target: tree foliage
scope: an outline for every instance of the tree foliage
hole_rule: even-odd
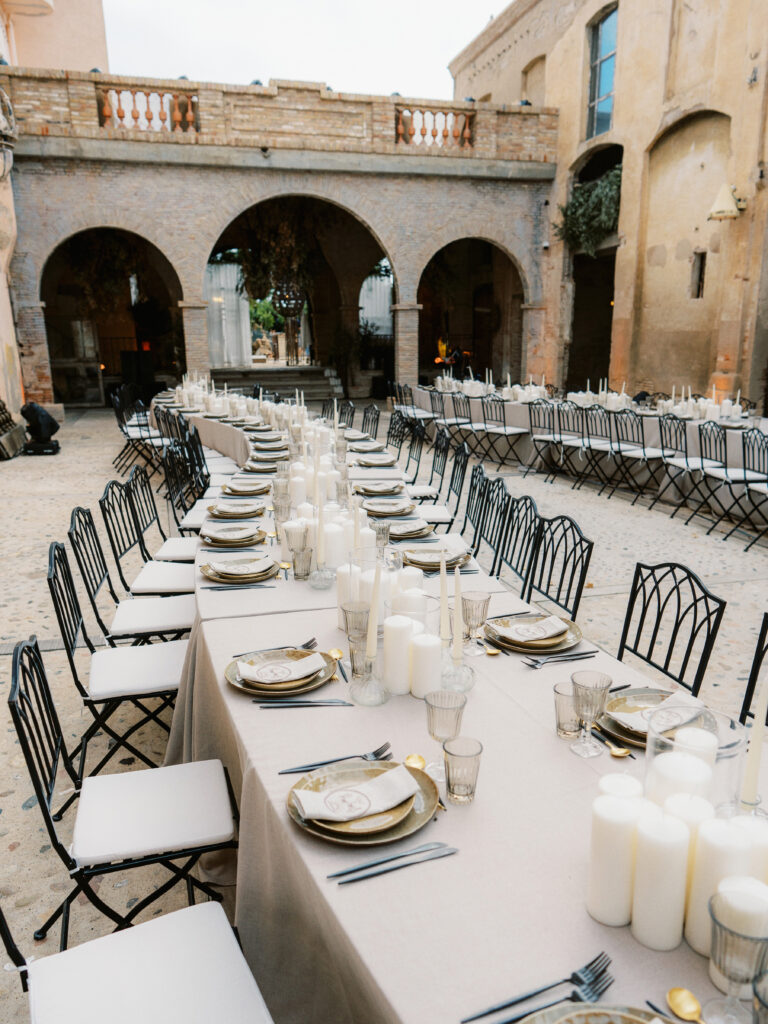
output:
[[[619,164],[594,181],[574,185],[571,196],[566,205],[559,206],[562,221],[553,225],[556,236],[573,251],[581,250],[595,258],[597,248],[606,237],[617,230],[620,204],[622,168]]]

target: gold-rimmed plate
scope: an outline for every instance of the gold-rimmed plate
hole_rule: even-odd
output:
[[[415,800],[415,794],[397,806],[381,812],[348,821],[329,821],[321,819],[311,819],[314,824],[331,833],[342,836],[355,835],[371,835],[388,830],[403,820],[412,810]]]
[[[270,448],[268,449],[254,449],[253,452],[257,462],[268,463],[277,462],[288,458],[288,448],[287,447],[279,449]]]
[[[374,498],[391,496],[395,496],[403,493],[404,487],[403,483],[388,482],[377,486],[373,485],[359,484],[355,485],[355,492],[365,497]]]
[[[279,563],[274,562],[267,569],[251,574],[229,574],[216,571],[208,562],[199,564],[201,574],[214,582],[231,585],[244,584],[264,581],[275,577],[280,571]],[[233,559],[233,564],[243,564],[254,559]]]
[[[432,820],[438,808],[439,793],[433,780],[421,770],[406,765],[407,769],[419,785],[419,789],[415,795],[412,809],[401,821],[383,831],[370,834],[334,834],[310,820],[302,818],[292,799],[293,789],[317,787],[318,791],[331,785],[352,784],[366,781],[372,777],[370,769],[392,770],[399,765],[394,762],[379,762],[371,765],[361,764],[356,765],[344,764],[329,765],[311,772],[299,779],[287,796],[286,806],[289,815],[296,825],[304,831],[328,842],[350,846],[368,846],[383,845],[409,836],[420,830]]]
[[[231,550],[243,547],[248,547],[260,544],[264,542],[266,538],[266,532],[262,530],[257,530],[251,537],[243,538],[239,538],[232,540],[218,540],[200,535],[206,547],[216,548],[223,550]]]
[[[362,467],[374,468],[389,467],[394,466],[397,461],[394,455],[386,455],[382,452],[379,458],[376,457],[378,453],[372,453],[369,455],[359,455],[356,459],[357,464]]]
[[[276,473],[277,468],[275,463],[263,462],[249,462],[243,467],[243,471],[259,474],[269,474]]]
[[[374,499],[370,499],[362,502],[362,508],[371,516],[375,518],[384,518],[404,516],[409,514],[416,508],[415,503],[401,504],[391,501],[384,501],[378,502]]]
[[[646,745],[645,737],[638,734],[630,732],[614,720],[603,715],[595,723],[601,732],[625,746],[634,747],[638,749],[645,749]]]
[[[414,553],[411,549],[404,549],[403,554],[403,559],[404,563],[421,569],[427,572],[434,572],[440,570],[440,564],[439,549],[436,553],[436,558],[425,561],[419,558],[418,554]],[[452,571],[457,567],[461,568],[469,562],[471,558],[471,552],[468,551],[459,556],[451,555],[446,557],[446,569]]]
[[[271,698],[278,700],[282,697],[296,696],[316,689],[333,679],[336,672],[337,662],[331,655],[324,652],[311,652],[319,653],[325,662],[325,667],[305,680],[293,681],[289,683],[263,685],[241,679],[237,666],[238,661],[246,660],[268,654],[275,654],[279,657],[285,657],[287,652],[296,649],[287,648],[274,652],[253,652],[230,662],[225,669],[225,678],[229,684],[242,692],[261,698]],[[303,654],[309,653],[302,650]]]
[[[220,509],[214,504],[207,507],[207,511],[210,518],[220,520],[230,520],[249,519],[263,515],[265,510],[265,505],[260,505],[248,510],[241,510],[236,508],[231,511],[224,511]]]
[[[221,489],[223,494],[224,493],[234,497],[251,497],[269,493],[271,487],[270,483],[255,482],[251,485],[246,485],[246,489],[239,488],[234,489],[229,485],[222,485]]]
[[[625,713],[638,712],[642,713],[651,711],[674,694],[672,692],[652,687],[632,687],[613,695],[609,694],[604,711],[604,717],[610,719],[609,724],[611,728],[617,728],[626,733],[644,741],[648,732],[632,728],[628,725],[613,718],[612,712]]]
[[[403,534],[390,532],[390,541],[401,541],[418,539],[429,536],[435,529],[435,524],[426,524],[417,530],[413,532]]]
[[[550,616],[540,613],[533,613],[529,615],[512,617],[498,616],[487,620],[484,627],[486,636],[498,644],[518,653],[547,652],[555,652],[569,649],[579,643],[582,638],[582,631],[576,623],[564,617],[560,617],[567,628],[565,633],[548,639],[523,642],[516,642],[498,632],[494,624],[509,628],[515,625],[539,622]]]
[[[580,1004],[569,1009],[564,1001],[555,1005],[530,1014],[525,1020],[527,1024],[647,1024],[659,1015],[651,1011],[641,1008],[595,1004]],[[664,1020],[675,1019],[665,1015]]]
[[[362,441],[360,442],[353,442],[348,445],[348,450],[353,453],[362,454],[376,453],[385,451],[385,447],[384,443],[376,441],[370,441],[368,442]]]

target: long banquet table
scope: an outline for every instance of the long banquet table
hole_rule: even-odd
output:
[[[484,746],[476,800],[468,807],[449,806],[418,834],[388,848],[352,849],[323,842],[298,830],[285,811],[286,796],[298,776],[278,776],[279,768],[373,748],[389,740],[396,761],[415,751],[432,760],[440,750],[427,734],[424,704],[408,696],[392,698],[385,706],[262,710],[224,680],[224,669],[237,652],[317,637],[320,650],[346,646],[337,624],[335,589],[319,592],[281,576],[270,589],[235,592],[206,590],[198,573],[198,613],[173,722],[166,763],[199,758],[220,757],[229,772],[240,811],[239,850],[235,858],[206,865],[211,877],[223,884],[236,882],[236,922],[246,955],[277,1024],[377,1023],[445,1024],[534,985],[568,973],[604,949],[612,956],[615,981],[606,1002],[643,1006],[647,997],[659,1003],[671,985],[687,985],[704,1001],[716,993],[707,975],[707,962],[684,943],[671,953],[652,952],[635,942],[628,928],[609,929],[592,920],[584,908],[591,804],[600,774],[621,769],[643,778],[643,755],[617,764],[607,755],[586,761],[575,757],[554,732],[552,685],[569,674],[562,669],[528,670],[516,655],[472,658],[477,683],[469,695],[462,732],[479,738]],[[376,856],[432,840],[458,847],[458,855],[342,888],[325,875]],[[526,607],[497,581],[482,575],[464,577],[463,588],[490,591],[492,616]],[[600,650],[590,664],[611,674],[615,683],[648,683],[640,673]],[[345,696],[344,682],[333,682],[328,695]],[[438,581],[429,580],[425,588],[436,594]]]

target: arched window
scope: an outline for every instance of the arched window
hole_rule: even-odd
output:
[[[590,27],[590,76],[587,127],[586,137],[591,138],[609,130],[612,123],[618,8],[616,6]]]

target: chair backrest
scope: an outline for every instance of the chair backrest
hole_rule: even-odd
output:
[[[553,433],[554,429],[555,405],[550,401],[543,399],[537,399],[528,404],[528,408],[530,433],[540,432]]]
[[[661,445],[662,450],[672,450],[687,457],[687,438],[686,421],[674,414],[668,413],[659,418],[659,426]]]
[[[445,428],[438,428],[436,432],[433,448],[433,456],[429,482],[430,487],[436,477],[440,480],[437,488],[439,497],[443,485],[448,456],[452,448],[450,435]]]
[[[451,395],[453,403],[453,418],[462,424],[467,424],[471,423],[471,410],[469,398],[461,393],[455,392]]]
[[[726,430],[722,425],[714,421],[708,420],[699,424],[699,431],[700,451],[702,458],[709,459],[724,467],[726,460]]]
[[[482,463],[477,462],[471,472],[464,520],[460,533],[463,535],[468,525],[472,525],[476,536],[482,511],[483,491],[488,479]]]
[[[505,531],[498,551],[496,565],[496,576],[500,576],[502,567],[506,566],[524,583],[528,575],[533,555],[540,516],[534,498],[524,495],[511,500],[508,511]]]
[[[397,457],[399,457],[405,438],[408,433],[408,422],[400,412],[394,411],[391,416],[387,434],[386,445],[397,449]]]
[[[361,430],[375,440],[377,437],[380,414],[380,410],[376,404],[372,402],[364,408]]]
[[[116,606],[119,602],[106,563],[103,550],[97,533],[91,510],[81,507],[77,507],[72,511],[68,536],[99,627],[106,637],[108,630],[103,620],[97,604],[97,597],[105,583],[109,593]]]
[[[632,410],[619,410],[614,415],[614,423],[617,441],[621,443],[633,445],[645,448],[643,417]]]
[[[446,501],[450,509],[452,499],[456,502],[453,510],[454,518],[458,511],[466,475],[466,471],[470,456],[469,448],[467,442],[462,442],[455,450]]]
[[[416,479],[418,475],[423,447],[424,442],[426,438],[426,430],[423,424],[417,421],[410,425],[410,438],[407,461],[405,469],[406,478],[409,483],[413,483]]]
[[[479,527],[475,534],[473,550],[477,555],[483,543],[487,544],[493,555],[491,566],[495,565],[498,549],[502,540],[507,519],[508,510],[511,498],[503,478],[498,477],[487,482],[483,493]]]
[[[159,519],[159,514],[147,473],[143,466],[135,466],[131,471],[126,486],[128,497],[139,534],[139,542],[142,555],[145,561],[150,560],[151,556],[145,540],[146,534],[154,522],[164,542],[167,538]]]
[[[604,407],[596,404],[583,409],[583,425],[584,437],[594,441],[610,441],[611,437],[611,420],[610,416]]]
[[[431,411],[435,420],[441,421],[445,421],[445,416],[444,397],[442,393],[436,390],[429,391]]]
[[[129,591],[130,587],[126,580],[122,567],[122,559],[135,547],[144,556],[139,529],[136,522],[129,496],[127,484],[112,479],[106,486],[102,495],[99,499],[99,504],[120,580],[124,588]]]
[[[173,442],[166,449],[163,455],[163,466],[169,503],[177,526],[178,527],[182,518],[194,503],[194,486],[190,473],[184,445],[178,442]]]
[[[486,426],[505,426],[505,404],[503,400],[497,396],[484,396],[481,400],[484,422]]]
[[[566,401],[556,404],[557,431],[560,435],[579,436],[583,436],[584,411],[582,407],[571,401]]]
[[[355,412],[355,404],[351,401],[348,400],[341,403],[339,407],[339,421],[351,429],[353,427]]]
[[[768,653],[768,613],[764,613],[745,693],[739,719],[740,723],[746,723],[748,717],[754,718],[751,706],[763,664]]]
[[[743,464],[744,468],[768,477],[768,435],[758,428],[752,428],[742,433],[742,442]]]
[[[81,635],[91,653],[96,650],[87,634],[80,604],[77,595],[71,568],[64,545],[58,542],[52,542],[49,548],[49,556],[47,581],[64,646],[76,686],[84,699],[88,693],[79,678],[75,661],[75,656],[78,640]]]
[[[210,484],[210,475],[201,439],[195,426],[190,424],[187,434],[185,443],[190,463],[189,467],[197,497],[201,497]]]
[[[534,592],[547,598],[575,619],[579,606],[593,548],[593,542],[585,538],[577,523],[567,515],[561,515],[551,518],[540,518],[538,525],[530,571],[523,590],[523,598],[530,601]]]
[[[322,418],[329,420],[333,420],[335,403],[333,398],[329,399],[324,399],[322,407]]]
[[[69,869],[74,868],[75,863],[65,849],[56,832],[51,811],[51,806],[60,766],[64,770],[75,787],[79,788],[76,774],[70,760],[46,675],[36,637],[17,643],[13,655],[11,689],[8,701],[11,717],[52,845]]]
[[[690,690],[694,695],[698,694],[715,639],[720,626],[726,602],[710,592],[693,572],[681,564],[669,562],[655,565],[637,564],[629,599],[617,658],[621,661],[625,651],[629,651]]]

